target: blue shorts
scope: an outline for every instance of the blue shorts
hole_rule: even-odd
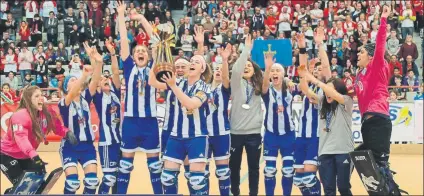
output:
[[[209,146],[208,159],[212,159],[212,153],[213,155],[214,160],[224,160],[229,159],[230,155],[230,151],[231,141],[230,134],[225,134],[227,135],[209,136]]]
[[[123,121],[122,132],[121,151],[123,152],[130,153],[134,152],[138,150],[142,151],[146,153],[156,153],[160,152],[159,135],[159,130],[158,125],[157,118],[153,117],[144,118],[134,117],[125,117]]]
[[[294,160],[293,155],[295,138],[295,134],[294,131],[290,131],[283,135],[279,135],[272,133],[268,131],[265,131],[264,141],[263,142],[264,148],[263,152],[264,160],[267,161],[276,161],[278,156],[278,155],[279,150],[283,161]]]
[[[118,143],[114,143],[114,144],[102,146],[98,146],[99,155],[103,173],[104,172],[116,172],[118,169],[119,163],[121,156],[120,144]]]
[[[319,138],[307,138],[299,137],[297,138],[296,138],[294,155],[295,159],[294,168],[304,168],[304,164],[317,165],[318,156]]]
[[[83,168],[90,164],[97,164],[97,160],[96,151],[93,142],[79,142],[78,145],[74,146],[65,140],[62,140],[61,145],[59,151],[61,158],[62,162],[62,166],[64,170],[69,167],[77,167],[78,162],[79,163],[81,164]]]
[[[166,149],[164,153],[163,159],[166,160],[181,164],[183,164],[186,156],[188,156],[189,163],[202,162],[207,162],[208,144],[208,138],[207,136],[188,138],[178,138],[171,136],[168,140]]]
[[[168,139],[169,139],[171,132],[172,131],[162,130],[161,135],[161,152],[163,155],[166,148]]]

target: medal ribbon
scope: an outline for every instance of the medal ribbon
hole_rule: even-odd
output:
[[[199,80],[195,82],[192,87],[188,90],[189,86],[188,85],[188,80],[186,84],[187,86],[187,87],[184,91],[184,93],[190,97],[194,96],[193,95],[193,91],[197,88],[194,88],[198,85],[196,84],[201,80]]]
[[[143,92],[146,79],[147,76],[146,75],[147,68],[145,67],[142,71],[138,70],[138,79],[140,82],[139,92]]]
[[[81,95],[80,98],[80,105],[81,117],[80,114],[78,112],[78,108],[75,102],[73,102],[73,105],[75,109],[77,112],[76,112],[78,116],[78,120],[83,120],[85,121],[84,114],[82,99]],[[85,125],[85,122],[83,122],[82,123]],[[81,123],[80,121],[79,123]]]
[[[250,101],[252,97],[253,93],[253,86],[250,88],[249,89],[250,86],[247,80],[243,80],[246,82],[246,100],[245,104],[249,104]]]
[[[327,112],[326,117],[326,130],[329,131],[330,129],[329,128],[331,123],[332,115],[333,114],[330,110],[330,112]]]

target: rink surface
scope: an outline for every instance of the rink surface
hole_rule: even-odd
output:
[[[391,169],[397,172],[395,179],[402,189],[408,191],[410,195],[423,195],[423,164],[422,145],[404,145],[392,145],[392,154],[390,158],[391,165]],[[150,183],[145,154],[139,151],[136,155],[134,163],[135,168],[132,173],[128,193],[131,194],[152,194],[153,192]],[[47,169],[49,171],[61,166],[60,155],[59,157],[58,148],[53,152],[57,145],[51,143],[48,148],[42,146],[39,151],[44,151],[48,150],[50,152],[40,152],[40,157],[46,162],[48,162]],[[367,194],[358,176],[356,171],[354,171],[351,181],[353,195],[367,195]],[[240,187],[242,195],[248,195],[247,160],[244,153],[241,175],[242,181]],[[214,174],[215,168],[213,161],[210,165],[211,172],[210,183],[210,195],[219,195],[218,182]],[[63,194],[65,175],[62,175],[57,184],[51,189],[50,194]],[[181,172],[179,178],[179,193],[187,196],[188,190],[186,180]],[[1,184],[0,190],[3,194],[5,190],[12,185],[2,173],[0,180]],[[265,163],[262,161],[260,171],[261,173],[260,177],[259,194],[264,196],[265,190],[262,173]],[[281,182],[281,169],[277,175],[277,184],[275,192],[276,195],[282,195]],[[298,188],[293,186],[292,195],[300,195]],[[82,168],[78,167],[80,174],[79,179],[83,181]],[[277,167],[281,168],[281,159],[279,158],[277,162]],[[83,188],[82,184],[77,193],[82,193]],[[102,175],[100,165],[98,171],[100,178]],[[179,170],[183,173],[183,167]]]

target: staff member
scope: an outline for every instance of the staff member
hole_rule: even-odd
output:
[[[231,85],[231,93],[233,97],[231,111],[230,110],[231,142],[230,162],[231,178],[231,191],[233,195],[240,195],[240,191],[239,187],[240,183],[240,172],[243,150],[245,147],[247,155],[249,169],[249,195],[258,195],[259,173],[259,164],[261,149],[261,143],[262,139],[261,134],[261,129],[263,121],[263,112],[261,106],[261,98],[263,77],[262,72],[257,64],[255,64],[248,60],[253,45],[253,41],[250,34],[248,35],[245,42],[245,48],[238,59],[233,66],[232,70]]]

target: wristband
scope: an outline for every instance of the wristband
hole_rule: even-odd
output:
[[[306,48],[299,48],[300,54],[306,54]]]

